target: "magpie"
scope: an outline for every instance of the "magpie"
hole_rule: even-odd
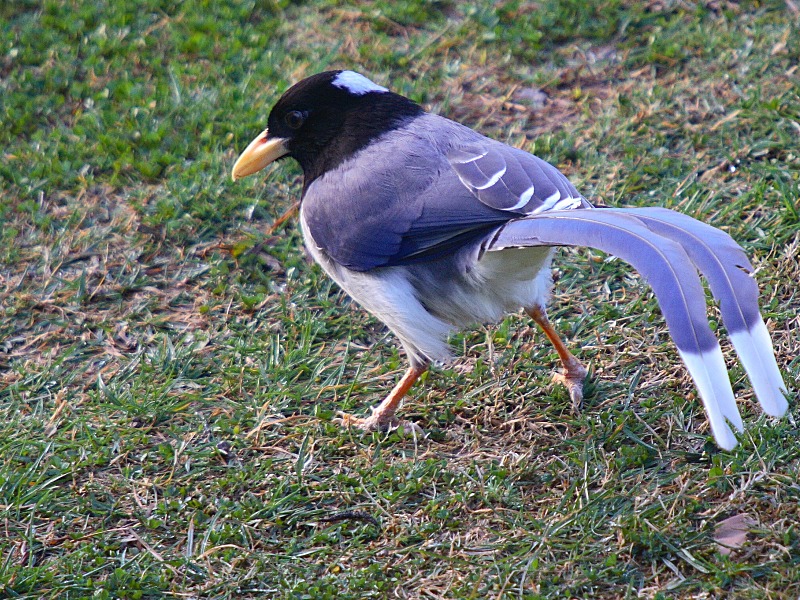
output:
[[[420,105],[350,70],[333,70],[311,76],[290,87],[270,110],[266,129],[245,148],[232,169],[233,180],[258,172],[277,159],[292,157],[304,172],[299,221],[308,251],[332,279],[358,303],[388,326],[400,340],[409,360],[409,369],[385,398],[365,419],[340,412],[342,424],[369,431],[398,426],[395,413],[403,397],[430,365],[450,360],[449,334],[474,324],[497,322],[507,313],[523,309],[541,328],[555,348],[563,368],[558,378],[567,388],[574,406],[581,403],[587,370],[567,348],[547,318],[546,309],[552,286],[551,262],[556,246],[581,246],[597,249],[629,262],[652,287],[677,350],[698,389],[717,445],[729,451],[738,443],[732,428],[744,430],[720,347],[708,323],[702,274],[719,306],[725,327],[765,413],[779,418],[788,410],[787,391],[777,364],[771,339],[758,308],[758,289],[745,253],[728,234],[683,214],[661,207],[597,208],[584,198],[558,169],[536,156],[486,137],[465,126],[423,110]]]

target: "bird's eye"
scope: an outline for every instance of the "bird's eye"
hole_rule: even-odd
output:
[[[288,127],[295,130],[300,128],[303,124],[306,118],[306,113],[299,111],[291,111],[285,116],[285,121]]]

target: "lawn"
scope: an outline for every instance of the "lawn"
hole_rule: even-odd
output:
[[[0,9],[0,598],[798,598],[800,592],[800,450],[797,424],[800,357],[800,8],[796,0],[757,2],[409,1],[85,2],[15,0]],[[747,428],[733,452],[716,449],[696,392],[674,349],[652,293],[624,263],[590,250],[561,250],[550,317],[592,373],[583,410],[573,415],[567,393],[549,381],[558,356],[524,315],[512,315],[496,327],[476,327],[453,338],[459,360],[434,370],[415,386],[401,411],[428,435],[356,434],[333,423],[337,409],[365,413],[400,377],[406,364],[395,338],[345,296],[305,255],[296,218],[280,219],[300,196],[301,172],[290,162],[233,184],[228,174],[238,153],[264,127],[270,106],[292,82],[327,68],[352,68],[442,114],[555,163],[594,202],[617,206],[665,205],[725,229],[743,245],[756,268],[762,308],[790,394],[790,417],[778,421],[763,416],[728,343],[722,344]],[[724,335],[715,306],[708,307],[713,326]],[[717,544],[728,531],[733,549]]]

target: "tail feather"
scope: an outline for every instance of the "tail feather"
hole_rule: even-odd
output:
[[[679,354],[690,373],[698,389],[705,408],[714,437],[718,445],[725,450],[732,450],[737,444],[736,437],[726,421],[730,422],[739,431],[743,431],[743,425],[727,375],[727,371],[720,348],[716,347],[712,350],[697,354],[678,350]]]
[[[625,209],[638,217],[651,231],[680,243],[694,264],[708,280],[712,294],[719,303],[721,314],[733,345],[749,377],[762,408],[771,416],[782,416],[789,407],[785,397],[787,391],[779,371],[770,338],[758,309],[758,286],[750,275],[753,269],[742,248],[726,233],[686,215],[662,208]]]
[[[764,411],[772,417],[781,417],[788,411],[787,391],[774,356],[774,352],[769,333],[763,322],[760,318],[758,323],[751,329],[730,334],[731,341],[747,372],[760,403]]]
[[[720,301],[722,314],[738,353],[753,383],[760,401],[769,414],[783,414],[786,409],[785,391],[768,334],[758,311],[757,286],[744,270],[752,269],[743,252],[727,234],[678,213],[664,209],[556,210],[519,219],[507,224],[496,234],[487,250],[498,251],[511,247],[564,245],[592,247],[616,256],[630,263],[652,287],[678,350],[697,386],[718,444],[728,450],[736,445],[735,437],[726,420],[741,431],[742,424],[719,345],[707,322],[705,296],[698,274],[699,268],[707,278],[713,295]]]

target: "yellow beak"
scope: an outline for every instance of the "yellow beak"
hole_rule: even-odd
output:
[[[257,172],[261,170],[274,161],[288,153],[284,138],[280,138],[268,139],[268,130],[264,130],[261,134],[254,139],[241,154],[234,165],[232,171],[232,178],[234,181]]]

